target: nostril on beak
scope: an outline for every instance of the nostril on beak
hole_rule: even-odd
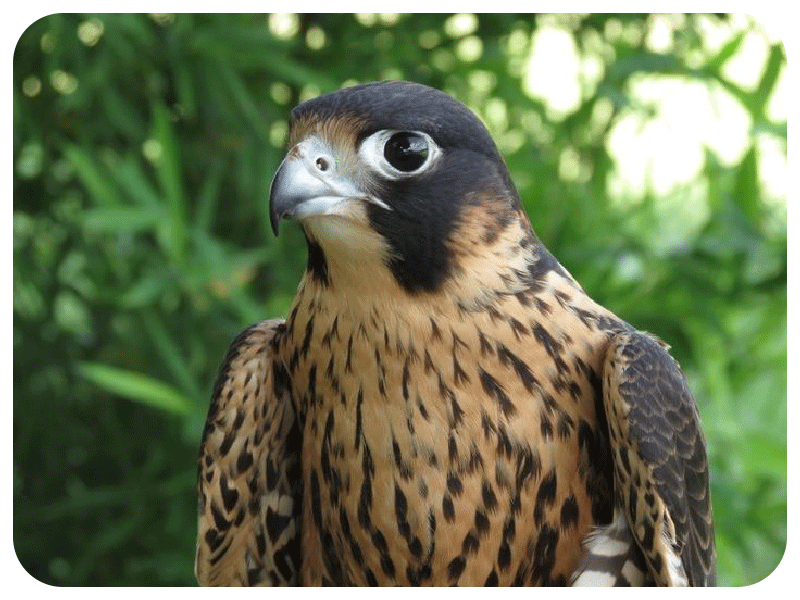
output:
[[[316,159],[315,164],[317,169],[322,172],[325,172],[329,170],[331,165],[331,161],[327,157],[321,156]]]

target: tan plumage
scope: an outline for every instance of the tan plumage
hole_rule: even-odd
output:
[[[594,302],[535,238],[489,135],[463,106],[430,88],[407,83],[385,83],[348,89],[307,103],[294,111],[289,154],[273,184],[273,227],[285,213],[300,219],[309,242],[309,265],[286,322],[269,320],[246,331],[233,343],[215,391],[199,460],[200,513],[196,573],[203,584],[472,585],[551,584],[709,584],[714,582],[715,558],[705,450],[696,409],[679,369],[663,348]]]
[[[298,463],[300,449],[298,425],[285,383],[285,376],[271,359],[278,339],[284,328],[282,319],[259,323],[241,333],[232,344],[216,385],[204,433],[198,470],[199,516],[195,573],[199,582],[208,585],[296,584],[297,522],[300,495]]]

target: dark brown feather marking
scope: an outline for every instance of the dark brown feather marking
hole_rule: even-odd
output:
[[[484,392],[493,397],[497,402],[501,410],[506,417],[512,417],[516,412],[516,408],[510,400],[506,392],[501,383],[496,380],[493,376],[481,368],[479,368],[479,376]]]

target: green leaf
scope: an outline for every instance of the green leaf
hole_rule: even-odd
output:
[[[162,216],[162,212],[158,210],[135,207],[110,207],[106,208],[98,208],[86,210],[81,216],[81,220],[85,229],[95,232],[124,233],[131,233],[154,230]]]
[[[79,373],[85,378],[110,393],[124,397],[135,402],[150,406],[182,416],[189,414],[191,410],[191,404],[186,397],[170,385],[146,375],[132,371],[94,362],[80,362],[78,366]]]
[[[623,79],[636,72],[661,73],[667,73],[680,72],[685,70],[674,56],[649,52],[642,52],[618,59],[608,67],[608,75],[611,80],[618,80]]]
[[[161,154],[156,163],[156,168],[161,186],[161,190],[166,200],[168,217],[161,230],[159,238],[166,247],[167,253],[174,262],[182,263],[186,234],[185,203],[181,175],[180,158],[169,111],[161,102],[157,102],[153,107],[155,126],[154,136],[161,146]]]
[[[195,469],[178,471],[173,477],[153,484],[145,488],[133,485],[127,482],[117,485],[102,486],[86,490],[79,496],[60,498],[51,503],[42,505],[21,507],[15,517],[19,516],[21,520],[39,524],[46,523],[77,514],[84,514],[111,506],[120,506],[129,505],[132,497],[137,496],[143,500],[154,500],[173,497],[178,494],[194,488],[194,481]]]
[[[217,71],[243,115],[247,120],[251,128],[256,131],[262,140],[268,139],[269,133],[267,125],[261,114],[257,105],[241,78],[236,71],[231,68],[227,61],[221,59],[216,61]]]
[[[778,43],[771,47],[764,73],[754,94],[755,102],[755,108],[754,113],[759,117],[763,116],[766,107],[776,83],[781,70],[785,65],[785,57],[782,44]]]
[[[218,203],[222,180],[224,173],[224,165],[222,161],[217,160],[212,163],[210,170],[199,192],[196,203],[195,218],[195,227],[203,232],[209,232],[212,226],[212,222],[215,216]]]
[[[165,365],[189,398],[196,399],[202,396],[193,372],[187,361],[181,348],[171,337],[163,321],[156,318],[152,311],[146,311],[143,316],[147,332],[155,344],[158,354]]]
[[[761,215],[760,188],[758,177],[757,148],[753,143],[739,166],[736,176],[735,185],[733,191],[733,201],[744,213],[749,221],[756,229],[760,230]]]
[[[151,184],[141,167],[140,161],[134,156],[128,156],[119,162],[111,172],[111,175],[123,193],[135,203],[144,206],[157,208],[161,211],[162,200]]]
[[[731,58],[739,49],[748,31],[746,30],[742,30],[724,45],[722,47],[717,54],[709,59],[706,64],[706,69],[715,73],[718,73],[725,62]]]
[[[128,98],[118,92],[114,87],[108,86],[103,88],[99,99],[103,106],[105,113],[112,124],[126,135],[134,139],[141,138],[145,124],[135,106],[132,105]]]
[[[278,80],[299,85],[313,84],[322,90],[330,90],[338,87],[336,78],[331,77],[327,71],[310,68],[300,61],[292,59],[287,51],[286,43],[277,41],[264,30],[258,31],[251,29],[212,28],[193,32],[191,46],[194,51],[207,57],[226,58],[231,66],[239,70],[252,70],[265,71]]]
[[[172,280],[164,273],[147,275],[130,286],[119,298],[119,306],[124,309],[129,309],[140,308],[154,304],[162,294]]]
[[[112,186],[93,159],[87,152],[75,145],[66,145],[63,150],[64,155],[74,169],[79,179],[96,203],[102,206],[113,206],[121,203],[116,189]]]

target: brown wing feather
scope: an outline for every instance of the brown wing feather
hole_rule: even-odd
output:
[[[636,332],[615,335],[606,356],[604,371],[604,399],[615,466],[617,500],[623,507],[637,542],[644,553],[650,572],[658,585],[716,585],[716,554],[705,442],[696,405],[679,366],[659,343],[645,334]]]
[[[198,582],[204,585],[262,585],[295,584],[299,561],[299,518],[301,503],[300,449],[301,436],[291,396],[288,373],[276,356],[276,345],[285,328],[283,320],[272,320],[257,324],[244,331],[234,340],[225,359],[213,393],[199,456],[198,477],[199,514],[195,571]]]

